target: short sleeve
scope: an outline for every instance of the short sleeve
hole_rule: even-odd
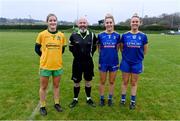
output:
[[[143,40],[143,45],[147,44],[148,42],[147,35],[144,35]]]
[[[98,39],[97,37],[98,41],[97,39],[97,45],[100,45],[101,37],[100,39],[100,34],[98,34]]]
[[[121,40],[120,35],[119,33],[117,39],[117,44],[119,44]]]
[[[39,33],[36,39],[36,43],[41,44],[42,42],[42,35]]]

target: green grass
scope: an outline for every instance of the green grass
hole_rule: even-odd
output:
[[[63,56],[64,64],[64,73],[62,77],[60,89],[61,99],[61,103],[64,109],[64,112],[58,114],[53,107],[53,101],[52,82],[50,79],[47,97],[47,107],[48,115],[45,117],[40,116],[38,110],[33,117],[30,117],[35,109],[39,101],[39,97],[38,93],[39,87],[39,77],[38,72],[39,62],[39,58],[34,51],[34,45],[37,34],[37,32],[5,32],[1,31],[0,34],[0,108],[0,119],[3,120],[7,119],[10,120],[25,120],[29,119],[44,120],[50,119],[59,120],[81,120],[79,119],[88,120],[94,119],[101,120],[131,120],[135,119],[140,120],[164,120],[173,119],[180,120],[180,48],[180,36],[152,34],[148,35],[149,41],[149,50],[144,62],[145,70],[140,79],[138,84],[137,101],[137,108],[133,111],[129,110],[128,106],[130,95],[129,96],[130,89],[128,89],[127,99],[127,103],[125,107],[120,107],[119,104],[120,97],[121,73],[119,70],[117,76],[114,97],[114,106],[110,107],[106,106],[93,108],[86,105],[86,98],[84,90],[84,81],[81,82],[81,89],[79,97],[79,105],[73,109],[69,109],[68,104],[72,101],[73,93],[73,83],[71,80],[71,72],[72,56],[67,48]],[[95,65],[95,77],[92,83],[92,97],[98,105],[99,99],[98,89],[99,75],[97,66],[98,62],[98,53],[96,52],[94,57]],[[66,33],[67,39],[71,33]],[[106,87],[106,97],[108,95]]]

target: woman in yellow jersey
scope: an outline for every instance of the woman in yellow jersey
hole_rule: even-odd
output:
[[[54,108],[59,112],[63,111],[62,110],[62,107],[60,106],[59,99],[59,84],[61,76],[62,72],[63,74],[62,65],[62,54],[64,51],[66,44],[66,39],[63,33],[57,31],[57,23],[58,21],[56,15],[52,14],[49,14],[46,21],[48,26],[47,30],[45,30],[39,33],[37,38],[36,41],[35,47],[35,51],[40,57],[40,87],[39,91],[40,99],[40,114],[44,116],[45,115],[47,115],[46,106],[46,101],[45,103],[46,96],[46,92],[48,85],[49,78],[51,75],[53,79],[53,83],[54,101]]]

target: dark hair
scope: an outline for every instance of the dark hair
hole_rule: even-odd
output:
[[[57,20],[57,16],[54,14],[50,13],[50,15],[49,13],[46,19],[46,22],[48,22],[49,18],[52,16],[56,17],[56,21]]]

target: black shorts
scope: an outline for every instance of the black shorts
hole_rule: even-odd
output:
[[[94,70],[93,72],[94,68],[94,65],[92,59],[89,59],[91,60],[81,62],[74,59],[73,61],[72,70],[72,78],[71,78],[75,83],[79,83],[82,79],[82,74],[84,78],[86,81],[91,81],[93,76],[94,76]]]

